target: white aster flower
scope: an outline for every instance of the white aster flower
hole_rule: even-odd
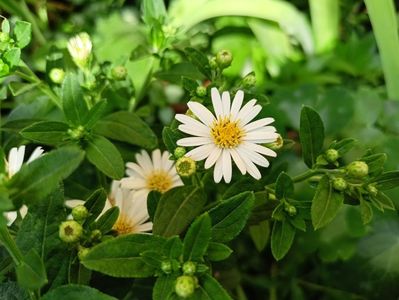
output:
[[[128,189],[135,190],[135,196],[144,200],[145,202],[150,191],[157,191],[161,193],[164,193],[172,188],[184,185],[175,169],[174,162],[169,159],[170,154],[167,150],[162,153],[158,148],[152,152],[152,160],[148,153],[144,150],[136,156],[137,163],[129,162],[126,165],[127,169],[126,172],[129,177],[121,179],[121,186]]]
[[[251,100],[243,106],[244,93],[240,89],[236,94],[232,103],[228,92],[224,92],[220,95],[216,88],[211,88],[211,96],[215,115],[203,105],[197,102],[188,102],[188,107],[198,120],[183,114],[177,114],[175,118],[182,123],[178,128],[182,132],[192,135],[193,137],[183,138],[177,141],[178,146],[191,147],[196,147],[185,155],[197,161],[206,159],[205,164],[206,170],[214,165],[214,180],[216,183],[221,182],[222,176],[227,184],[231,181],[232,173],[232,159],[243,175],[247,172],[256,179],[260,179],[261,175],[256,165],[264,167],[269,167],[269,162],[263,155],[274,157],[278,154],[272,150],[259,144],[270,143],[275,141],[278,136],[275,127],[268,125],[275,121],[273,118],[264,118],[251,122],[259,113],[262,109],[261,105],[257,104],[255,99]]]
[[[122,188],[119,181],[113,181],[111,185],[111,190],[109,194],[104,208],[100,216],[112,207],[117,206],[119,209],[119,216],[113,228],[117,233],[119,235],[143,232],[147,232],[152,230],[152,222],[148,221],[149,217],[147,209],[147,202],[136,196],[134,191],[129,190]],[[81,200],[67,200],[66,205],[71,208],[80,205],[84,205],[85,202]]]
[[[79,68],[84,68],[88,61],[91,54],[92,48],[92,43],[88,34],[84,32],[83,32],[69,39],[67,46],[69,52],[73,60]]]
[[[8,160],[5,161],[6,171],[6,175],[9,179],[14,175],[20,170],[22,166],[24,161],[25,151],[26,146],[24,145],[19,147],[13,147],[10,151],[8,156]],[[7,220],[7,224],[10,225],[17,219],[18,215],[18,211],[11,211],[9,212],[5,212],[4,215]],[[26,163],[27,164],[38,158],[42,155],[44,151],[41,147],[37,147],[32,153]],[[19,211],[22,218],[27,214],[27,208],[24,204]]]

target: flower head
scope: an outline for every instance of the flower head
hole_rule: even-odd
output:
[[[182,123],[178,128],[182,132],[192,135],[192,137],[183,138],[177,141],[177,145],[185,147],[197,147],[187,153],[186,156],[198,161],[206,159],[205,164],[206,170],[214,165],[214,179],[216,183],[221,182],[222,176],[227,184],[231,181],[232,173],[232,159],[242,174],[248,173],[256,179],[261,179],[261,174],[256,166],[269,167],[269,162],[263,155],[275,157],[276,153],[272,150],[259,144],[270,143],[275,141],[278,136],[275,127],[268,125],[275,121],[273,118],[264,118],[251,122],[259,113],[262,109],[261,105],[257,104],[255,99],[251,100],[243,106],[244,93],[240,89],[236,94],[232,103],[228,92],[223,92],[221,96],[216,88],[211,88],[211,97],[215,115],[200,103],[194,102],[188,102],[188,107],[198,119],[198,120],[183,114],[177,114],[176,119]]]
[[[141,153],[136,155],[137,163],[129,162],[126,164],[127,168],[126,172],[129,177],[121,179],[121,186],[128,189],[135,190],[137,197],[143,198],[145,202],[150,191],[157,191],[161,193],[164,193],[174,187],[180,186],[184,185],[177,173],[173,161],[169,160],[170,153],[166,151],[162,153],[158,148],[152,152],[152,159],[147,152],[143,150]]]
[[[69,39],[67,46],[69,52],[72,58],[76,65],[80,68],[84,68],[86,65],[90,57],[92,49],[92,43],[88,34],[84,32],[83,32]]]

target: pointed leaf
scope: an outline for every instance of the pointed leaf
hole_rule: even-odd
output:
[[[185,261],[196,261],[201,259],[205,253],[210,239],[211,233],[211,220],[208,214],[206,213],[196,219],[189,228],[185,236],[184,240],[183,253],[183,257]]]
[[[62,85],[62,92],[63,110],[67,121],[74,125],[83,125],[86,118],[89,112],[87,105],[84,99],[83,93],[77,75],[73,73],[68,73],[66,76]]]
[[[282,222],[278,221],[275,221],[273,226],[271,238],[271,248],[273,256],[277,260],[281,260],[288,252],[292,245],[295,235],[296,231],[294,227],[290,224],[288,220],[283,220]]]

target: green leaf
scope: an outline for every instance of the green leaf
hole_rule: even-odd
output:
[[[164,255],[171,259],[179,259],[183,252],[183,244],[179,237],[180,236],[173,236],[169,238],[164,245],[162,250]]]
[[[80,285],[72,284],[61,286],[51,290],[47,293],[40,299],[45,300],[75,300],[116,300],[117,298],[112,297],[101,292],[91,287]]]
[[[360,201],[360,212],[362,221],[364,225],[369,224],[373,217],[373,211],[370,203],[361,198]]]
[[[362,161],[366,162],[368,166],[368,173],[370,177],[376,176],[381,174],[383,172],[383,168],[385,163],[387,159],[387,155],[384,153],[376,153],[378,154],[373,154],[362,157],[361,160]]]
[[[66,76],[62,85],[62,92],[63,110],[66,118],[68,122],[74,125],[85,125],[85,119],[89,112],[87,105],[84,99],[83,93],[77,75],[73,73],[68,73]]]
[[[203,191],[197,187],[189,186],[184,186],[172,189],[163,194],[160,200],[155,213],[153,225],[153,233],[166,237],[178,234],[185,230],[195,217],[199,215],[206,201]]]
[[[106,191],[102,188],[100,188],[92,193],[85,202],[84,205],[87,209],[89,213],[89,216],[84,223],[89,224],[95,220],[100,214],[103,210],[107,199],[107,195]]]
[[[8,20],[9,19],[4,19],[1,24],[1,31],[8,34],[10,33],[10,24]]]
[[[354,147],[356,143],[356,140],[352,138],[346,138],[339,141],[334,141],[330,146],[331,149],[334,149],[338,151],[341,156],[346,153]]]
[[[149,126],[136,115],[133,113],[124,111],[120,111],[112,114],[98,121],[94,128],[96,133],[115,140],[125,142],[133,145],[137,145],[147,149],[152,149],[156,147],[157,143],[157,138]]]
[[[175,283],[177,276],[175,275],[170,275],[166,276],[164,275],[159,277],[158,277],[156,281],[153,289],[152,298],[154,300],[165,300],[169,299],[174,292],[175,290]]]
[[[19,48],[11,48],[4,53],[3,58],[8,64],[10,67],[10,68],[14,67],[18,65],[20,61],[21,51]]]
[[[211,220],[208,214],[204,213],[195,220],[189,228],[185,236],[183,244],[183,259],[186,261],[197,261],[201,259],[205,253],[211,236]]]
[[[76,147],[63,147],[48,153],[28,164],[23,165],[19,172],[14,175],[9,182],[10,197],[14,201],[26,202],[27,204],[39,201],[55,189],[59,182],[67,177],[78,167],[84,156],[84,152]]]
[[[5,165],[6,157],[3,149],[0,145],[0,173],[5,173],[6,163]]]
[[[153,250],[149,250],[141,253],[140,254],[140,255],[145,263],[150,266],[156,269],[161,269],[163,259],[162,255],[158,252]]]
[[[294,191],[294,184],[291,178],[287,173],[283,172],[278,176],[278,177],[276,181],[276,195],[278,199],[282,199],[293,195]]]
[[[207,251],[206,255],[210,261],[221,261],[226,259],[230,256],[233,251],[233,250],[229,248],[229,247],[221,243],[211,242],[210,241]]]
[[[254,194],[251,192],[244,192],[221,202],[217,207],[209,211],[209,215],[212,220],[212,241],[217,242],[226,242],[231,240],[241,232],[244,227],[249,216],[254,202]]]
[[[119,179],[123,177],[124,173],[124,163],[122,158],[119,152],[115,146],[111,142],[105,138],[101,136],[93,136],[88,142],[86,150],[87,159],[93,164],[102,172],[113,179]]]
[[[173,129],[172,129],[169,127],[164,127],[163,131],[162,132],[162,138],[165,145],[167,149],[172,154],[177,146],[176,141],[184,136],[178,131]]]
[[[302,153],[304,161],[310,169],[316,161],[317,156],[319,155],[322,149],[324,140],[324,126],[322,121],[318,113],[308,106],[304,106],[301,111],[300,120],[300,132],[299,130],[300,141],[302,148]]]
[[[201,73],[205,75],[208,79],[212,79],[212,73],[208,58],[207,58],[205,54],[194,48],[186,48],[185,51],[188,58],[198,69]]]
[[[4,299],[27,300],[31,299],[26,291],[26,290],[21,287],[15,282],[11,281],[6,281],[8,282],[4,282],[0,283],[0,294],[3,298]]]
[[[205,274],[201,279],[201,287],[202,291],[205,295],[204,299],[217,300],[230,300],[232,299],[228,293],[226,291],[219,283],[216,279],[214,279],[211,275]]]
[[[30,91],[35,88],[40,84],[36,82],[34,83],[29,83],[13,81],[8,84],[8,87],[11,92],[13,96],[18,96]]]
[[[250,235],[256,247],[256,248],[259,252],[263,250],[266,246],[269,239],[270,233],[270,226],[269,221],[266,220],[259,223],[260,224],[250,226],[249,229]]]
[[[143,1],[141,4],[142,13],[142,17],[145,23],[149,25],[153,25],[154,24],[154,20],[158,21],[162,23],[167,14],[166,15],[166,10],[165,5],[163,0],[146,0],[148,1]]]
[[[57,145],[65,141],[68,137],[67,132],[69,127],[66,123],[51,121],[44,121],[40,122],[37,122],[23,129],[20,133],[23,137],[34,142],[47,145]]]
[[[395,206],[393,202],[387,195],[382,192],[379,191],[376,196],[371,196],[374,200],[380,204],[382,208],[384,208],[392,210],[396,210]]]
[[[288,220],[283,220],[282,222],[278,221],[275,221],[273,226],[271,238],[271,248],[273,256],[276,260],[280,260],[287,254],[293,243],[296,231],[294,227],[290,223]]]
[[[146,264],[140,255],[144,251],[163,248],[162,247],[166,240],[154,235],[142,234],[133,234],[129,235],[124,235],[101,243],[92,248],[82,261],[83,265],[90,269],[115,277],[142,278],[153,276],[155,269]]]
[[[321,178],[321,179],[318,185],[316,192],[312,201],[311,212],[312,223],[314,228],[316,230],[325,226],[333,220],[337,214],[343,203],[344,197],[342,193],[335,192],[330,181],[328,176],[326,175]]]
[[[47,283],[46,271],[42,260],[35,250],[31,249],[23,258],[21,264],[17,265],[16,270],[18,284],[23,287],[30,290],[34,290],[40,288]]]
[[[395,188],[399,186],[399,171],[389,171],[391,172],[386,172],[377,177],[370,182],[372,183],[376,183],[376,188],[380,190],[387,190]]]
[[[18,47],[23,48],[29,44],[30,43],[32,31],[31,24],[27,22],[19,20],[15,22],[14,33],[14,35],[16,39]]]
[[[108,233],[110,231],[117,220],[119,216],[119,208],[115,206],[109,209],[103,214],[101,216],[96,223],[97,229],[98,229],[104,234]]]
[[[182,84],[183,88],[189,92],[193,92],[197,90],[198,85],[196,81],[190,78],[186,77],[183,76],[181,82],[182,80]]]
[[[156,210],[162,194],[156,191],[152,191],[148,194],[147,199],[147,210],[149,214],[150,220],[153,220],[155,215]]]
[[[103,100],[102,100],[98,102],[90,109],[90,110],[84,121],[84,124],[85,128],[90,129],[93,127],[102,116],[104,112],[107,105],[107,101]]]

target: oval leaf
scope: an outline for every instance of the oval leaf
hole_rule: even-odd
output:
[[[281,260],[288,252],[291,247],[296,233],[295,228],[286,220],[281,221],[275,221],[273,226],[271,238],[271,248],[273,256],[277,260]]]
[[[66,123],[50,121],[45,121],[41,122],[37,122],[23,129],[20,133],[23,137],[34,142],[47,145],[57,145],[63,142],[68,137],[67,134],[69,127]]]
[[[68,285],[60,286],[52,290],[46,294],[40,299],[45,300],[55,300],[53,299],[62,300],[72,300],[70,299],[77,300],[116,300],[116,298],[112,297],[101,292],[93,288],[86,286],[80,285],[70,284]]]
[[[196,261],[202,258],[206,251],[210,239],[211,233],[211,220],[208,214],[206,213],[196,219],[190,227],[186,234],[184,239],[183,250],[183,257],[185,261]]]
[[[87,105],[84,99],[83,93],[77,75],[69,72],[66,76],[62,85],[62,92],[63,110],[66,118],[68,122],[74,125],[83,125],[86,118],[89,112]]]

